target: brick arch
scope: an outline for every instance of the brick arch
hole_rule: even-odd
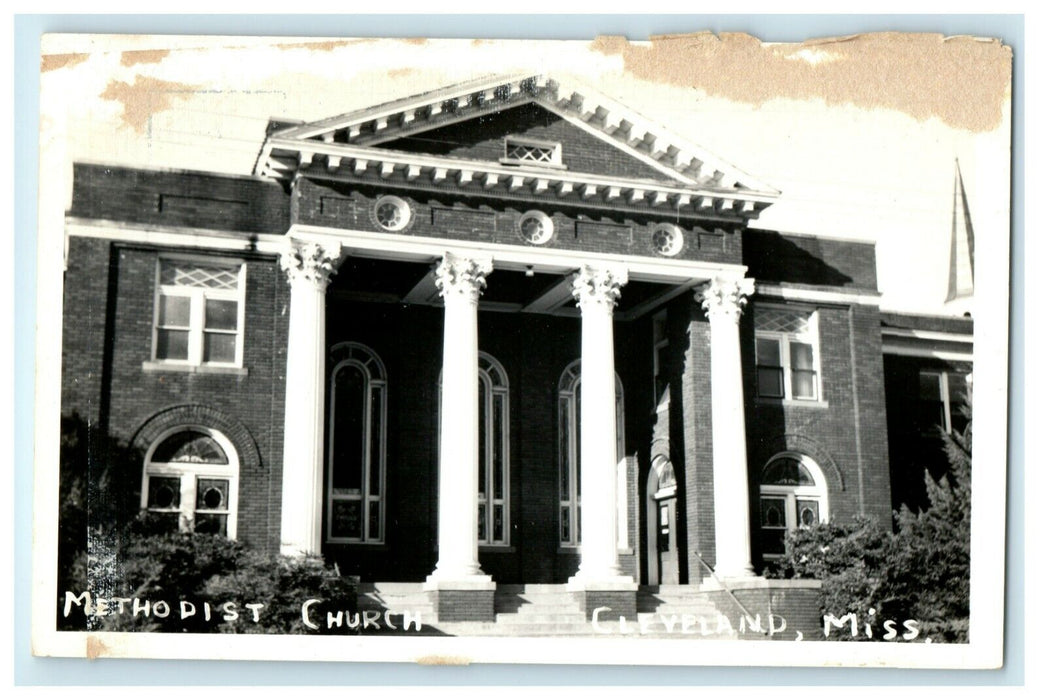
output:
[[[840,490],[845,492],[846,488],[845,481],[841,471],[829,452],[817,440],[798,434],[782,434],[770,440],[768,444],[769,454],[774,455],[783,452],[793,452],[807,455],[817,463],[826,474],[832,474]]]
[[[184,426],[200,426],[218,431],[231,441],[237,452],[241,471],[261,468],[261,458],[255,440],[245,425],[236,419],[217,409],[208,406],[196,404],[187,404],[166,408],[154,414],[143,423],[136,433],[131,444],[144,455],[160,436],[172,429]]]

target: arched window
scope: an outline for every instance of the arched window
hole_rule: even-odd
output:
[[[479,356],[479,419],[480,425],[479,494],[479,526],[478,539],[480,543],[493,544],[509,544],[509,386],[505,370],[493,357],[481,352]]]
[[[807,456],[796,453],[782,453],[772,458],[763,469],[760,482],[760,537],[762,552],[765,558],[773,558],[783,555],[785,551],[784,540],[788,531],[812,526],[828,520],[828,503],[824,476],[817,464]]]
[[[478,487],[478,543],[484,545],[510,545],[509,475],[510,471],[509,384],[507,374],[503,367],[497,360],[487,353],[479,352],[478,371],[479,444]],[[442,372],[440,378],[440,392],[442,392]]]
[[[581,450],[580,439],[581,393],[581,361],[579,358],[566,367],[559,380],[558,408],[559,418],[559,517],[560,545],[577,546],[581,539],[581,492],[580,469]],[[627,547],[627,497],[624,478],[624,422],[623,387],[620,378],[615,373],[618,470],[617,488],[618,494],[618,535],[619,547]]]
[[[359,343],[347,342],[333,346],[331,360],[327,498],[327,541],[337,543],[384,543],[384,500],[386,445],[386,373],[383,363],[371,349]]]
[[[239,463],[237,453],[229,440],[219,432],[199,426],[184,426],[166,432],[147,450],[143,475],[141,507],[167,523],[171,530],[223,535],[233,540],[236,536]]]

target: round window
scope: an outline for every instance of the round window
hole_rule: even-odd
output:
[[[540,245],[548,242],[552,238],[554,227],[551,218],[542,212],[534,210],[523,214],[518,221],[518,231],[523,240],[534,245]]]
[[[218,488],[210,487],[203,493],[202,500],[204,506],[209,509],[217,509],[222,506],[224,499],[223,493]]]
[[[374,216],[379,226],[388,231],[398,231],[403,229],[409,224],[411,217],[411,209],[405,200],[395,196],[387,195],[380,198],[376,203],[374,209]]]
[[[153,501],[152,506],[158,508],[169,508],[175,505],[176,492],[170,486],[162,485],[155,489],[153,496]]]
[[[669,224],[660,224],[655,229],[652,235],[651,240],[653,249],[660,255],[668,257],[677,255],[682,250],[683,244],[683,238],[681,230],[677,226]]]

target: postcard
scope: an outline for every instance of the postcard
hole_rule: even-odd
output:
[[[748,35],[697,33],[632,42],[607,35],[587,41],[45,35],[42,48],[33,651],[46,656],[377,661],[996,668],[1002,663],[1012,72],[1012,50],[995,38],[877,33],[772,45]]]

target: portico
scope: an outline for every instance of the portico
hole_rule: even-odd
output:
[[[606,602],[608,594],[633,600],[639,579],[619,566],[620,517],[628,517],[619,488],[619,422],[615,409],[615,309],[618,321],[639,319],[652,307],[691,293],[710,308],[715,496],[735,503],[733,519],[715,522],[720,575],[751,576],[748,518],[747,499],[740,350],[737,323],[749,286],[738,267],[692,263],[654,266],[644,260],[607,260],[598,255],[546,255],[545,251],[453,245],[445,241],[381,237],[379,248],[367,233],[297,227],[291,231],[282,264],[290,288],[286,426],[286,442],[312,447],[286,451],[281,519],[281,549],[288,554],[325,552],[325,517],[332,518],[323,485],[331,481],[331,435],[329,379],[328,290],[336,275],[353,275],[357,264],[379,265],[419,276],[399,301],[443,311],[437,452],[436,561],[424,588],[461,606],[462,597],[475,599],[467,607],[483,620],[497,582],[480,564],[480,481],[483,471],[482,401],[475,401],[480,362],[478,319],[482,307],[495,312],[503,324],[516,314],[552,316],[560,323],[574,324],[580,341],[579,492],[584,494],[584,518],[579,518],[578,568],[567,580],[567,588],[576,592],[583,607],[586,599]],[[499,275],[502,291],[509,280],[524,284],[540,274],[543,290],[517,302],[481,301],[492,273]],[[364,294],[346,277],[335,302],[379,298],[375,291]],[[642,294],[631,297],[625,310],[616,307],[630,280],[640,283]],[[546,517],[556,519],[556,508],[548,507]],[[394,291],[389,287],[383,302],[391,302]]]
[[[655,383],[651,328],[671,304],[699,325],[667,347],[680,358],[685,351],[703,359],[676,374],[707,368],[712,421],[702,423],[690,399],[679,404],[659,440],[670,451],[710,433],[711,453],[689,457],[710,462],[715,504],[692,502],[690,508],[716,510],[700,537],[713,537],[717,574],[727,577],[752,576],[748,473],[738,318],[752,287],[740,258],[740,230],[778,195],[774,190],[602,96],[545,76],[514,76],[465,84],[357,113],[275,130],[262,148],[256,174],[287,181],[293,205],[281,263],[291,288],[280,548],[287,553],[337,553],[350,569],[366,559],[386,567],[411,539],[409,577],[418,580],[417,560],[433,560],[423,578],[442,616],[487,619],[497,583],[564,582],[584,610],[606,603],[631,616],[649,542],[640,537],[640,472],[650,473]],[[695,475],[678,497],[696,499]]]

